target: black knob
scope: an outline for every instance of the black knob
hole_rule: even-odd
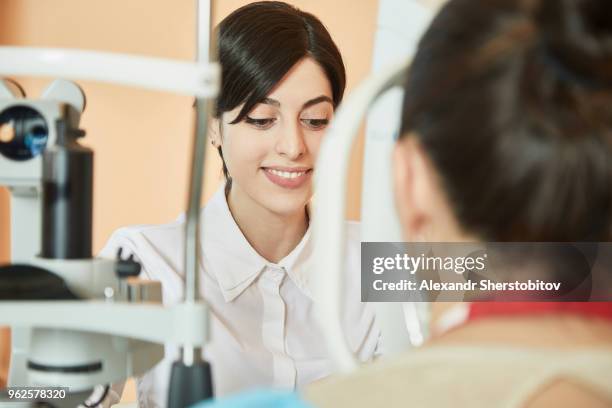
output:
[[[140,263],[134,260],[133,254],[130,254],[127,259],[122,259],[122,248],[119,248],[117,254],[117,260],[115,268],[115,272],[120,279],[124,279],[130,277],[137,277],[140,273],[142,268]]]

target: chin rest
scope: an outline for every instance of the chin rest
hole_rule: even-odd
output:
[[[36,266],[24,264],[8,265],[0,266],[0,301],[17,300],[21,301],[30,300],[75,300],[80,299],[68,287],[63,279],[57,275],[49,271]]]

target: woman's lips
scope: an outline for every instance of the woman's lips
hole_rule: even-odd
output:
[[[277,168],[265,167],[263,169],[264,173],[269,180],[280,187],[291,189],[296,189],[302,186],[302,185],[311,178],[312,169],[306,168],[298,168],[294,169],[284,168]]]

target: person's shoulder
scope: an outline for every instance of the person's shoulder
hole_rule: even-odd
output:
[[[117,239],[121,239],[121,238],[134,240],[141,236],[149,238],[171,238],[168,236],[183,232],[184,218],[181,214],[175,221],[163,224],[144,224],[125,226],[114,231],[111,237],[115,237]]]
[[[180,243],[184,240],[183,235],[183,231],[184,217],[179,216],[175,221],[163,224],[143,224],[120,227],[113,232],[104,247],[100,252],[98,256],[103,257],[112,257],[116,256],[117,249],[121,247],[128,253],[138,254],[143,246],[158,248],[168,247],[169,244]]]
[[[137,225],[122,227],[114,231],[102,250],[96,255],[100,258],[115,259],[120,252],[123,259],[129,256],[133,256],[135,260],[141,264],[142,268],[141,278],[153,280],[162,282],[164,303],[177,301],[181,293],[182,281],[180,277],[182,270],[182,262],[184,254],[184,230],[182,221],[178,218],[176,221],[165,224]]]

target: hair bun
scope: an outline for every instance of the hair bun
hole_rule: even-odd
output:
[[[536,13],[536,19],[541,31],[543,41],[542,45],[547,59],[556,67],[560,75],[579,84],[597,88],[612,88],[612,0],[542,0]]]

